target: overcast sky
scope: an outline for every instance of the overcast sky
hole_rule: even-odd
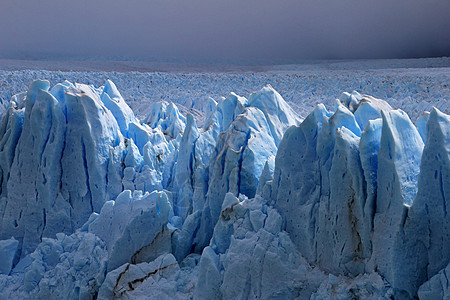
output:
[[[153,1],[135,0],[82,0],[78,1],[48,0],[0,0],[0,56],[7,57],[105,57],[121,56],[131,58],[196,62],[283,62],[312,59],[381,58],[399,58],[439,56],[450,56],[450,0],[380,0],[376,1],[360,0],[209,0],[157,0]]]

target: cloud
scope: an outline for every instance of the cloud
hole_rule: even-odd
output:
[[[86,57],[103,57],[120,56],[132,58],[201,62],[284,62],[311,59],[356,58],[393,58],[439,56],[450,55],[450,2],[446,0],[382,0],[376,1],[362,0],[318,0],[312,1],[296,0],[248,0],[244,1],[232,0],[157,0],[153,1],[135,0],[89,0],[71,1],[49,0],[36,1],[30,0],[1,0],[0,5],[0,56],[55,57],[81,56]]]

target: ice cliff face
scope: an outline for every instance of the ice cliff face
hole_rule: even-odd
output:
[[[350,276],[376,271],[390,284],[396,297],[413,298],[421,284],[447,265],[449,258],[448,219],[446,211],[448,176],[448,139],[449,117],[435,109],[430,113],[426,126],[426,133],[421,135],[405,113],[399,110],[393,110],[386,104],[372,98],[363,98],[357,102],[352,99],[347,102],[341,100],[335,113],[331,115],[320,105],[300,126],[290,128],[285,134],[277,153],[271,197],[273,205],[283,216],[286,228],[296,246],[309,262],[328,272]],[[425,149],[423,139],[425,135]]]
[[[1,154],[2,188],[1,193],[2,203],[0,210],[2,217],[0,232],[1,237],[15,236],[20,242],[21,258],[33,251],[43,237],[53,237],[59,232],[70,234],[83,225],[92,212],[99,212],[106,200],[114,199],[123,189],[150,191],[163,188],[168,180],[163,173],[170,174],[162,165],[160,156],[170,161],[170,153],[176,146],[176,142],[167,142],[160,131],[155,131],[139,122],[122,98],[112,82],[107,82],[103,91],[84,85],[73,85],[67,82],[56,85],[51,91],[47,81],[36,81],[31,86],[24,101],[17,107],[10,107],[2,121],[2,149]]]
[[[305,120],[300,119],[275,90],[268,86],[246,98],[231,93],[228,97],[210,101],[206,106],[204,127],[198,128],[192,115],[183,116],[173,103],[160,102],[153,105],[148,116],[141,123],[110,80],[101,88],[64,82],[51,88],[47,81],[34,81],[27,93],[14,96],[12,106],[4,113],[0,129],[0,296],[7,298],[25,297],[96,298],[103,299],[137,297],[216,299],[304,298],[319,299],[360,297],[376,299],[393,297],[399,299],[445,297],[449,293],[447,276],[450,259],[450,218],[447,213],[450,185],[450,117],[434,109],[413,124],[404,111],[395,110],[382,100],[354,92],[340,95],[333,113],[320,104]]]

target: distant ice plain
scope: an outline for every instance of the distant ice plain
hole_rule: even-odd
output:
[[[126,101],[138,117],[143,118],[148,114],[149,103],[163,100],[175,102],[183,113],[192,113],[200,126],[204,120],[203,108],[210,96],[217,100],[233,92],[239,95],[246,96],[268,84],[272,85],[295,110],[301,117],[306,117],[318,103],[323,103],[330,108],[334,108],[334,101],[344,91],[350,92],[354,90],[388,101],[392,107],[404,109],[414,122],[424,110],[429,111],[434,106],[447,115],[450,111],[450,57],[437,58],[370,60],[310,61],[299,64],[279,65],[214,65],[162,63],[135,61],[110,61],[70,60],[66,61],[38,60],[33,61],[0,59],[0,99],[6,106],[14,94],[25,91],[34,79],[47,79],[53,85],[64,80],[100,86],[108,79],[112,80],[118,87]]]

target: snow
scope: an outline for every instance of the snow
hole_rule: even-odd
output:
[[[260,84],[253,94],[223,93],[226,97],[177,99],[176,104],[167,99],[132,101],[129,97],[138,83],[146,90],[150,84],[141,80],[159,77],[170,83],[158,82],[158,88],[183,82],[185,91],[194,80],[200,79],[192,93],[202,93],[201,84],[218,84],[217,93],[237,85],[222,83],[236,78],[234,73],[209,74],[159,73],[84,73],[84,82],[110,75],[119,81],[107,80],[98,86],[62,81],[52,87],[49,81],[35,80],[27,91],[14,97],[4,113],[0,129],[0,166],[1,182],[0,205],[0,298],[141,298],[150,295],[159,299],[233,299],[240,298],[319,299],[442,298],[448,295],[448,265],[450,261],[450,218],[447,212],[450,175],[450,118],[447,114],[448,76],[445,67],[423,70],[433,93],[420,93],[420,102],[385,101],[354,88],[343,89],[342,78],[363,81],[365,75],[376,81],[376,76],[400,76],[396,94],[413,95],[402,83],[415,84],[421,77],[409,77],[416,69],[390,70],[374,68],[370,76],[358,69],[344,70],[347,75],[336,80],[327,105],[317,103],[320,98],[283,98],[274,87],[292,84],[299,78],[321,97],[330,83],[318,69],[312,68],[295,78],[295,72],[280,70],[242,76],[241,85],[249,78]],[[45,74],[52,78],[79,76],[81,72],[19,71],[0,71],[0,76],[12,76],[22,82],[31,74]],[[146,113],[137,118],[129,103],[145,106]],[[428,100],[439,107],[424,113],[416,109],[425,107]],[[128,82],[128,89],[119,88],[129,77],[137,80]],[[267,78],[273,79],[273,86],[261,84]],[[326,76],[342,75],[342,69]],[[296,102],[302,109],[291,108]],[[398,103],[405,110],[394,109]]]
[[[402,60],[349,61],[320,62],[298,65],[234,67],[182,66],[174,68],[170,65],[142,67],[142,63],[126,62],[112,63],[105,66],[96,66],[96,62],[80,62],[87,66],[82,68],[74,62],[60,62],[42,61],[15,62],[0,60],[0,97],[5,104],[16,94],[25,91],[35,78],[45,78],[54,85],[65,80],[72,82],[80,82],[101,86],[109,79],[115,83],[128,104],[139,118],[145,118],[150,112],[150,103],[165,101],[176,103],[182,113],[191,113],[199,119],[198,125],[201,126],[205,119],[205,112],[211,97],[216,101],[232,92],[245,97],[269,84],[282,95],[285,100],[303,118],[307,116],[317,104],[325,103],[328,108],[334,109],[335,100],[344,91],[351,92],[355,90],[362,94],[367,94],[386,101],[393,107],[402,108],[414,122],[425,110],[430,111],[433,106],[445,113],[450,113],[449,99],[450,93],[449,79],[450,58],[445,58]]]

